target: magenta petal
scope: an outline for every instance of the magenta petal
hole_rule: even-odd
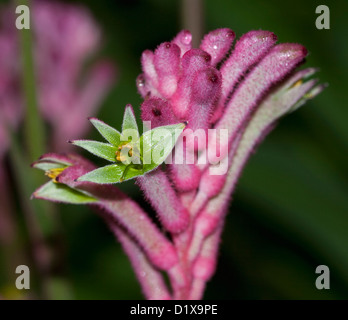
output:
[[[228,129],[229,139],[229,144],[233,141],[238,131],[245,123],[247,119],[256,106],[263,94],[273,85],[281,80],[295,68],[305,57],[307,53],[306,49],[302,45],[296,44],[279,44],[272,49],[250,73],[235,92],[227,106],[223,116],[214,128],[218,129],[223,128]],[[216,151],[216,144],[213,143],[209,145],[208,153]],[[226,156],[228,151],[228,146],[224,146],[223,149]]]
[[[195,163],[196,156],[193,151],[195,147],[195,138],[196,136],[191,129],[186,129],[177,143],[174,150],[173,163],[169,166],[170,170],[169,170],[171,177],[176,189],[181,192],[185,192],[197,189],[198,188],[201,175],[201,171]],[[197,130],[199,134],[204,135],[204,130]],[[204,146],[206,143],[204,140]]]
[[[274,33],[260,30],[261,31],[251,31],[242,36],[237,42],[235,47],[230,57],[226,61],[221,68],[221,71],[224,81],[222,92],[222,101],[226,97],[241,75],[247,71],[251,66],[259,61],[270,49],[276,42],[277,38]]]
[[[70,157],[72,156],[68,154],[50,153],[49,153],[42,155],[37,162],[45,162],[45,161],[63,164],[67,165],[71,165],[74,164],[74,158]]]
[[[109,220],[109,226],[112,231],[116,236],[122,245],[123,248],[129,258],[136,275],[141,285],[143,291],[146,298],[150,300],[168,300],[172,298],[166,287],[162,274],[150,263],[140,247],[128,233],[115,223]]]
[[[211,56],[206,52],[200,49],[198,49],[194,48],[185,53],[183,57],[182,58],[181,62],[183,70],[183,74],[187,76],[192,74],[197,71],[207,66],[211,66]]]
[[[183,56],[181,61],[182,71],[182,76],[179,81],[177,89],[173,96],[171,98],[174,113],[178,118],[182,120],[186,120],[189,110],[189,104],[191,96],[191,88],[195,74],[198,71],[210,66],[211,58],[209,54],[205,52],[200,49],[191,49]]]
[[[201,172],[199,168],[194,164],[188,164],[185,163],[181,164],[175,164],[171,165],[171,176],[173,181],[175,185],[175,188],[181,192],[186,192],[197,189],[199,185],[201,176]]]
[[[156,71],[158,76],[159,90],[163,96],[163,97],[168,98],[176,91],[177,85],[178,80],[180,76],[180,49],[175,43],[165,42],[160,45],[156,50],[154,54],[154,63]]]
[[[219,96],[221,88],[221,75],[219,71],[212,67],[207,67],[197,72],[193,80],[189,110],[190,110],[188,120],[188,128],[193,130],[202,129],[204,130],[209,128],[209,120],[211,116],[215,103]]]
[[[226,175],[211,175],[209,171],[210,170],[205,170],[202,176],[200,183],[200,192],[202,192],[207,196],[205,197],[211,198],[217,195],[221,190],[225,183],[226,179]]]
[[[129,233],[140,245],[153,265],[162,270],[169,270],[178,263],[178,259],[176,250],[170,241],[161,233],[148,216],[137,203],[126,197],[119,199],[101,200],[98,207],[111,219],[120,224],[127,229]]]
[[[235,38],[235,33],[231,29],[223,28],[212,31],[205,36],[201,43],[200,48],[210,54],[212,58],[211,64],[214,66],[224,58],[227,54],[232,45]]]
[[[166,125],[178,123],[180,122],[175,116],[173,112],[172,107],[169,101],[155,97],[144,100],[141,106],[141,117],[143,121],[151,121],[151,127],[153,128]]]
[[[215,232],[204,241],[201,253],[196,260],[193,267],[193,273],[194,277],[202,279],[206,281],[210,279],[214,273],[216,268],[218,248],[220,243],[220,239],[222,231],[222,226],[217,228]]]
[[[154,54],[153,52],[149,50],[145,50],[142,54],[141,59],[142,69],[144,74],[143,83],[143,87],[142,91],[147,93],[145,95],[149,92],[152,95],[160,96],[157,87],[158,89],[158,76],[155,68],[154,61]]]
[[[65,184],[72,188],[76,188],[81,187],[81,182],[77,181],[78,178],[84,175],[88,172],[95,169],[95,166],[90,165],[92,166],[87,167],[84,165],[76,164],[67,168],[61,173],[56,177],[56,181],[60,183]],[[95,184],[89,182],[85,182],[82,186],[90,185],[91,186],[95,187]]]
[[[213,124],[216,120],[220,118],[226,105],[228,96],[243,75],[265,55],[276,42],[277,38],[274,33],[260,30],[258,31],[251,31],[242,36],[237,42],[231,55],[221,67],[221,73],[223,78],[222,89],[222,94],[220,99],[218,108],[211,120]]]
[[[193,47],[191,45],[192,37],[191,33],[187,30],[182,30],[172,41],[172,43],[176,44],[180,49],[181,51],[181,56],[182,56]]]
[[[192,260],[196,257],[199,252],[203,240],[213,232],[220,221],[223,221],[230,198],[229,196],[232,192],[247,160],[252,153],[255,147],[274,126],[275,121],[291,109],[301,98],[306,97],[307,92],[312,92],[316,82],[314,79],[303,83],[297,83],[298,80],[308,76],[313,73],[313,69],[306,69],[299,72],[294,75],[265,98],[257,109],[248,123],[245,130],[236,146],[237,152],[231,149],[229,157],[233,156],[233,160],[228,172],[226,181],[220,191],[215,197],[210,199],[204,208],[196,219],[194,233],[189,251],[189,255]],[[213,177],[208,175],[209,169],[203,173],[202,183],[205,178],[209,183]],[[210,190],[209,186],[201,186],[199,192],[208,194]],[[193,202],[195,207],[200,207],[198,199]]]
[[[171,185],[167,177],[162,170],[158,169],[136,179],[138,183],[145,195],[157,212],[164,227],[169,231],[174,233],[178,233],[184,230],[188,226],[189,220],[188,211],[183,206]]]
[[[193,300],[200,299],[202,298],[205,287],[206,282],[212,277],[215,272],[217,265],[218,249],[220,244],[221,236],[223,228],[222,224],[212,235],[205,240],[203,244],[202,249],[198,257],[195,261],[192,268],[193,278],[192,283],[192,287],[189,298]]]

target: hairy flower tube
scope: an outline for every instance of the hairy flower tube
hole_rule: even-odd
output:
[[[219,245],[231,196],[244,165],[255,148],[281,117],[297,108],[323,90],[324,85],[317,85],[317,80],[309,78],[316,70],[312,68],[294,71],[304,60],[308,51],[301,45],[288,43],[276,44],[278,38],[271,32],[259,30],[246,33],[234,45],[235,33],[229,29],[218,29],[207,34],[198,48],[191,48],[191,33],[182,30],[172,41],[160,44],[154,52],[147,50],[143,52],[141,59],[143,73],[136,79],[137,87],[144,100],[141,106],[142,121],[151,124],[152,131],[181,126],[181,135],[169,144],[170,151],[150,170],[141,170],[127,178],[134,178],[157,214],[161,227],[154,224],[146,213],[132,200],[109,183],[120,182],[120,177],[125,177],[117,170],[126,168],[120,153],[124,146],[120,145],[119,132],[96,119],[90,120],[109,144],[107,152],[104,145],[79,140],[72,142],[99,156],[116,163],[110,165],[119,169],[105,175],[105,167],[96,169],[88,162],[80,157],[51,154],[43,156],[34,166],[45,171],[52,180],[35,192],[33,197],[69,203],[86,203],[97,208],[121,243],[134,268],[146,298],[151,299],[199,299],[203,297],[205,286],[215,272]],[[133,156],[131,142],[126,141],[125,155]],[[167,272],[170,282],[170,289],[166,285],[160,270]],[[132,114],[131,109],[126,107],[125,118]],[[150,141],[147,151],[157,144]],[[160,165],[166,156],[165,165]]]

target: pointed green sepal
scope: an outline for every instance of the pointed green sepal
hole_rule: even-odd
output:
[[[173,149],[180,135],[185,128],[185,124],[179,122],[179,124],[163,126],[153,129],[144,133],[141,138],[141,142],[143,161],[143,167],[144,173],[148,172],[154,169],[164,162]]]
[[[115,162],[115,155],[117,148],[117,147],[107,143],[97,142],[99,141],[85,140],[72,140],[71,143],[84,149],[97,156],[112,162]]]
[[[121,182],[126,167],[124,164],[120,163],[121,164],[114,164],[102,167],[94,170],[78,178],[78,181],[83,181],[96,183],[103,184],[109,184]]]
[[[119,131],[108,125],[102,121],[96,118],[89,118],[90,121],[103,137],[107,141],[113,145],[117,147],[120,143],[120,140],[121,134]]]
[[[139,140],[139,133],[137,124],[133,109],[132,109],[131,105],[127,105],[125,110],[122,127],[122,135],[124,136],[123,141],[129,141],[129,136],[131,136],[134,143],[138,138]]]
[[[73,204],[85,204],[92,203],[97,201],[94,197],[79,191],[71,188],[66,185],[49,181],[34,192],[33,197],[35,198],[47,200],[55,202],[59,202]]]

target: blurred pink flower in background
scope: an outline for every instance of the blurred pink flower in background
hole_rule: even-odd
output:
[[[95,115],[114,82],[115,78],[115,70],[113,64],[104,60],[93,61],[102,43],[101,31],[88,10],[82,6],[66,4],[60,2],[32,0],[31,5],[31,29],[33,37],[33,43],[34,69],[36,80],[38,107],[43,118],[51,129],[45,140],[50,146],[50,150],[66,150],[71,146],[65,141],[74,136],[82,136],[86,135],[88,127],[87,117]],[[15,9],[11,6],[3,6],[0,12],[0,192],[0,243],[6,247],[15,241],[16,228],[14,220],[10,174],[5,163],[5,156],[9,149],[10,139],[8,130],[15,132],[19,130],[25,116],[24,93],[21,86],[22,77],[21,56],[18,30],[15,27]]]
[[[11,33],[5,28],[9,26],[5,21],[5,19],[1,19],[2,27],[0,33],[0,160],[8,148],[9,141],[7,131],[7,126],[11,128],[17,128],[21,118],[23,109],[22,102],[20,95],[20,76],[19,78],[20,67],[18,62],[20,58],[17,53],[17,39],[14,29]]]
[[[52,1],[37,1],[32,1],[31,7],[33,40],[33,51],[35,62],[35,74],[37,78],[37,88],[38,104],[43,117],[50,124],[52,131],[51,142],[55,150],[63,150],[67,148],[66,140],[72,136],[84,136],[87,130],[86,118],[95,114],[112,85],[114,80],[114,67],[109,61],[98,61],[94,63],[85,70],[84,68],[87,62],[94,57],[101,45],[101,31],[88,10],[81,6],[70,5]],[[18,34],[14,22],[15,16],[13,7],[5,7],[1,14],[0,53],[0,157],[7,150],[8,140],[3,122],[15,131],[24,115],[23,96],[20,89],[21,73]]]

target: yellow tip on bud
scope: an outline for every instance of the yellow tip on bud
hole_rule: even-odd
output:
[[[45,175],[49,177],[54,183],[58,183],[58,181],[56,179],[59,174],[63,172],[65,168],[56,168],[48,170],[45,173]]]
[[[300,86],[303,82],[303,79],[300,79],[294,83],[291,87],[292,88]]]

